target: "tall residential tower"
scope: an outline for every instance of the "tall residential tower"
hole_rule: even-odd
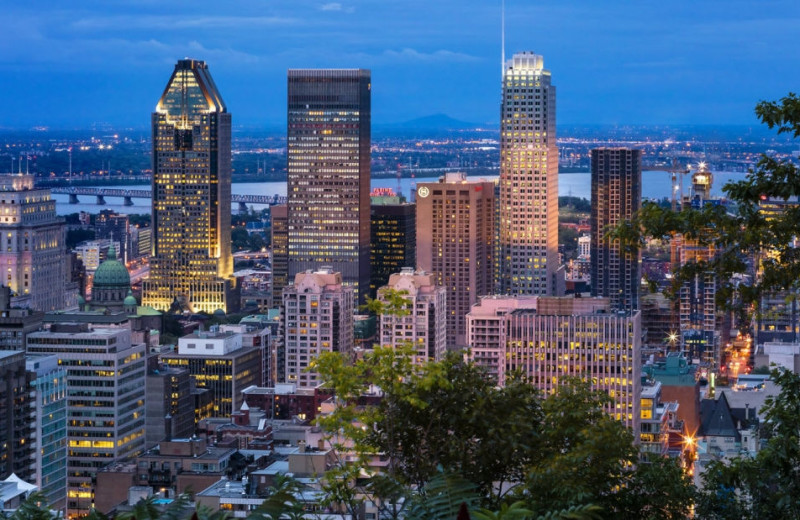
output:
[[[639,209],[641,198],[641,151],[625,148],[600,148],[591,150],[591,231],[590,254],[592,296],[609,297],[612,310],[634,310],[639,308],[639,288],[641,281],[641,274],[639,252],[624,252],[618,241],[609,242],[606,237],[609,228],[618,225],[621,221],[631,219]]]
[[[197,60],[185,59],[178,62],[152,116],[153,176],[152,188],[153,255],[150,261],[150,278],[143,284],[143,304],[161,310],[168,310],[174,303],[184,309],[207,312],[236,310],[238,306],[231,251],[231,118],[205,63]]]
[[[359,302],[364,304],[370,281],[370,201],[371,79],[370,71],[361,69],[341,70],[320,69],[316,70],[289,70],[288,75],[288,278],[293,281],[297,274],[327,266],[340,273],[345,284],[353,286]]]
[[[558,265],[558,159],[556,143],[555,87],[551,85],[551,71],[544,69],[542,56],[527,52],[515,54],[505,65],[503,81],[501,113],[500,226],[500,292],[508,294],[552,295],[555,291],[555,278]]]

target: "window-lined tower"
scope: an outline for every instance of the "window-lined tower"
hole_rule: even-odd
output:
[[[591,150],[591,229],[590,256],[592,296],[610,297],[612,310],[624,310],[631,311],[639,308],[639,291],[641,280],[640,253],[624,251],[618,240],[609,241],[606,236],[609,230],[624,220],[631,220],[640,207],[641,195],[641,151],[627,148],[597,148]]]
[[[345,284],[355,287],[358,303],[364,303],[370,284],[370,203],[371,71],[359,69],[318,69],[314,70],[289,70],[288,75],[288,236],[289,280],[293,280],[297,274],[327,266],[340,273]]]
[[[143,284],[143,305],[166,311],[175,303],[194,312],[232,311],[238,308],[231,251],[231,118],[205,63],[197,60],[185,59],[178,62],[152,116],[153,148],[152,214],[154,234],[149,278]]]
[[[555,87],[551,85],[550,71],[543,68],[543,57],[530,52],[516,53],[505,65],[503,80],[501,114],[500,219],[500,289],[502,293],[548,295],[553,294],[558,260],[558,161],[555,126]]]

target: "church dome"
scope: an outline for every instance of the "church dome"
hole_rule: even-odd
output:
[[[93,287],[97,288],[110,287],[130,287],[130,276],[128,271],[124,264],[117,259],[116,249],[113,244],[109,247],[108,254],[108,258],[102,262],[95,272],[93,283]]]
[[[129,290],[127,295],[123,302],[123,305],[128,306],[134,306],[132,307],[138,306],[138,303],[136,299],[133,295],[131,290]]]

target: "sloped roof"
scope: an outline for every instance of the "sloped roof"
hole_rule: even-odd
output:
[[[732,412],[724,393],[716,400],[708,399],[701,402],[701,435],[708,437],[734,437],[737,443],[741,441],[741,437],[736,425],[736,421],[733,416]]]

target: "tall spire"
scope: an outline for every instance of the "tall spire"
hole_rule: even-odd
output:
[[[504,73],[505,69],[505,0],[501,0],[501,78]]]

